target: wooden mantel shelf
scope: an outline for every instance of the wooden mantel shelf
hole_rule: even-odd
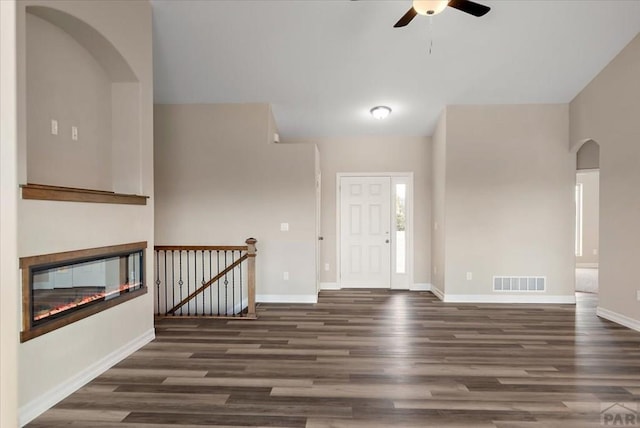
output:
[[[61,201],[99,203],[121,204],[142,205],[147,205],[148,196],[129,194],[124,194],[106,191],[86,189],[55,186],[28,183],[20,186],[22,190],[22,199],[48,200]]]

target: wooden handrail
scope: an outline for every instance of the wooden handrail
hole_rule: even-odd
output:
[[[172,314],[191,300],[197,295],[205,290],[215,282],[231,271],[241,263],[248,258],[249,258],[249,254],[245,254],[218,274],[188,296],[166,313],[168,314]]]
[[[248,246],[154,246],[154,251],[248,251]]]

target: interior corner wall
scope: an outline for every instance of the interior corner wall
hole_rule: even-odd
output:
[[[324,238],[321,245],[321,283],[337,283],[337,244],[336,183],[337,173],[388,173],[413,172],[414,184],[413,194],[414,198],[414,238],[414,284],[431,284],[431,235],[430,231],[431,217],[431,139],[427,137],[350,137],[348,138],[324,138],[309,140],[296,140],[289,143],[313,143],[317,144],[320,155],[320,165],[322,178],[321,189],[321,234]],[[325,264],[329,264],[329,270],[324,269]]]
[[[156,242],[160,245],[243,245],[248,236],[258,239],[256,291],[258,301],[282,301],[314,302],[317,298],[316,285],[315,178],[314,174],[315,152],[313,145],[273,144],[273,133],[277,128],[268,104],[220,104],[216,105],[155,105]],[[289,223],[289,231],[281,231],[281,223]],[[289,272],[289,280],[284,280],[283,272]]]
[[[606,312],[607,317],[640,330],[640,302],[636,296],[640,287],[637,280],[637,267],[640,256],[640,194],[637,187],[640,182],[640,120],[640,78],[640,33],[582,90],[570,104],[571,132],[571,144],[574,148],[590,138],[600,144],[600,248],[599,271],[599,313]]]
[[[16,1],[0,1],[0,91],[2,95],[0,99],[0,182],[0,427],[14,427],[18,425],[18,374],[19,308],[20,303],[18,286],[19,282],[17,246],[17,200],[18,194],[17,167],[17,152],[16,57]]]
[[[26,135],[31,117],[27,117],[25,88],[26,83],[26,7],[35,5],[53,8],[80,19],[98,31],[112,43],[133,70],[139,81],[139,133],[136,147],[140,153],[137,168],[140,172],[139,183],[142,193],[152,198],[146,206],[18,199],[18,256],[22,257],[143,241],[148,243],[146,258],[147,286],[152,287],[148,279],[153,271],[154,222],[153,207],[153,94],[151,6],[147,1],[132,2],[94,1],[89,2],[67,1],[25,1],[18,2],[17,16],[18,58],[18,166],[26,164]],[[153,292],[20,344],[19,349],[19,391],[20,423],[24,424],[77,388],[153,338]],[[57,107],[61,113],[67,111],[63,104]],[[104,95],[110,97],[104,101],[109,106],[112,94]],[[82,137],[91,138],[86,132]]]
[[[597,268],[599,260],[599,191],[599,170],[592,170],[584,172],[577,172],[577,183],[582,185],[582,256],[576,256],[576,267],[588,267]]]
[[[438,297],[442,297],[446,291],[445,272],[445,248],[446,226],[446,209],[445,205],[446,195],[446,149],[447,135],[446,131],[447,121],[447,112],[445,108],[440,118],[433,136],[432,163],[432,200],[432,217],[433,221],[431,225],[433,235],[432,244],[433,273],[432,274],[432,288],[434,292]]]
[[[574,280],[575,156],[567,149],[569,136],[569,105],[510,105],[506,106],[448,106],[446,118],[446,232],[445,253],[446,301],[515,301],[569,303],[574,301]],[[493,276],[544,276],[547,280],[545,293],[493,292]]]

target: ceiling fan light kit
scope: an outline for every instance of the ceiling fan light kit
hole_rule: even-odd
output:
[[[490,7],[468,0],[413,0],[412,6],[398,22],[393,26],[397,28],[406,26],[418,15],[422,15],[433,16],[443,11],[448,6],[477,17],[483,16],[490,11]]]
[[[434,15],[438,14],[444,10],[448,4],[448,0],[413,0],[413,7],[418,14],[423,15]]]
[[[386,106],[375,106],[377,107],[373,107],[370,111],[371,114],[375,119],[382,120],[389,116],[390,112],[392,111],[390,107]]]

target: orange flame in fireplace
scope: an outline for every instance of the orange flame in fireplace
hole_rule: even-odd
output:
[[[140,286],[140,281],[135,283],[125,284],[120,285],[117,290],[115,290],[108,292],[102,292],[80,298],[72,302],[60,305],[54,308],[40,312],[34,316],[34,321],[36,321],[58,314],[62,312],[83,306],[95,301],[108,298],[107,297],[129,291]]]

